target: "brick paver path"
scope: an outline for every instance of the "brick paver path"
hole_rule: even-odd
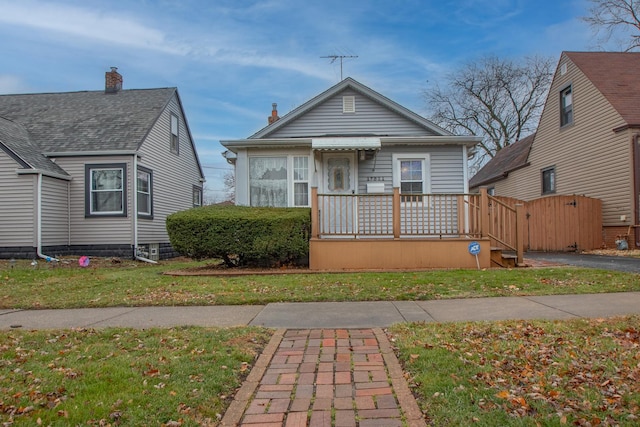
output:
[[[377,329],[338,329],[278,330],[265,349],[221,421],[222,426],[267,427],[312,427],[425,426],[424,419],[405,381],[399,364],[383,331]]]

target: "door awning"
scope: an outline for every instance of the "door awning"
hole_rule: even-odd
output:
[[[374,137],[338,137],[334,138],[312,138],[312,150],[379,150],[381,147],[381,143],[380,138]]]

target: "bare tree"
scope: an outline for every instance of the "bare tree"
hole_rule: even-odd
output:
[[[600,34],[598,41],[600,46],[610,41],[612,41],[619,45],[623,51],[631,51],[640,48],[640,2],[632,0],[590,0],[592,6],[589,10],[590,16],[583,17],[583,20],[590,24],[596,35]]]
[[[226,192],[226,201],[229,201],[235,203],[235,170],[230,170],[225,173],[223,178],[224,182],[224,188]]]
[[[474,160],[476,166],[482,165],[489,158],[494,156],[498,151],[535,131],[552,77],[552,62],[551,58],[533,57],[525,58],[521,63],[489,56],[468,63],[445,78],[446,87],[442,88],[436,85],[427,89],[424,93],[433,121],[453,133],[470,134],[484,137]]]

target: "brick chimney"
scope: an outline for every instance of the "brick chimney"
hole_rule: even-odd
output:
[[[122,76],[117,71],[117,67],[111,67],[111,71],[105,72],[105,93],[109,94],[113,94],[119,92],[122,88],[123,80]]]
[[[271,116],[268,117],[268,123],[269,125],[275,122],[281,118],[278,115],[277,109],[277,105],[278,104],[274,103],[272,105],[272,111]]]

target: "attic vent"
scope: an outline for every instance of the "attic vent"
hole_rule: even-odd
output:
[[[343,96],[343,113],[355,113],[355,96]]]
[[[560,68],[560,73],[561,75],[565,75],[567,71],[567,64],[565,63],[563,63]]]

